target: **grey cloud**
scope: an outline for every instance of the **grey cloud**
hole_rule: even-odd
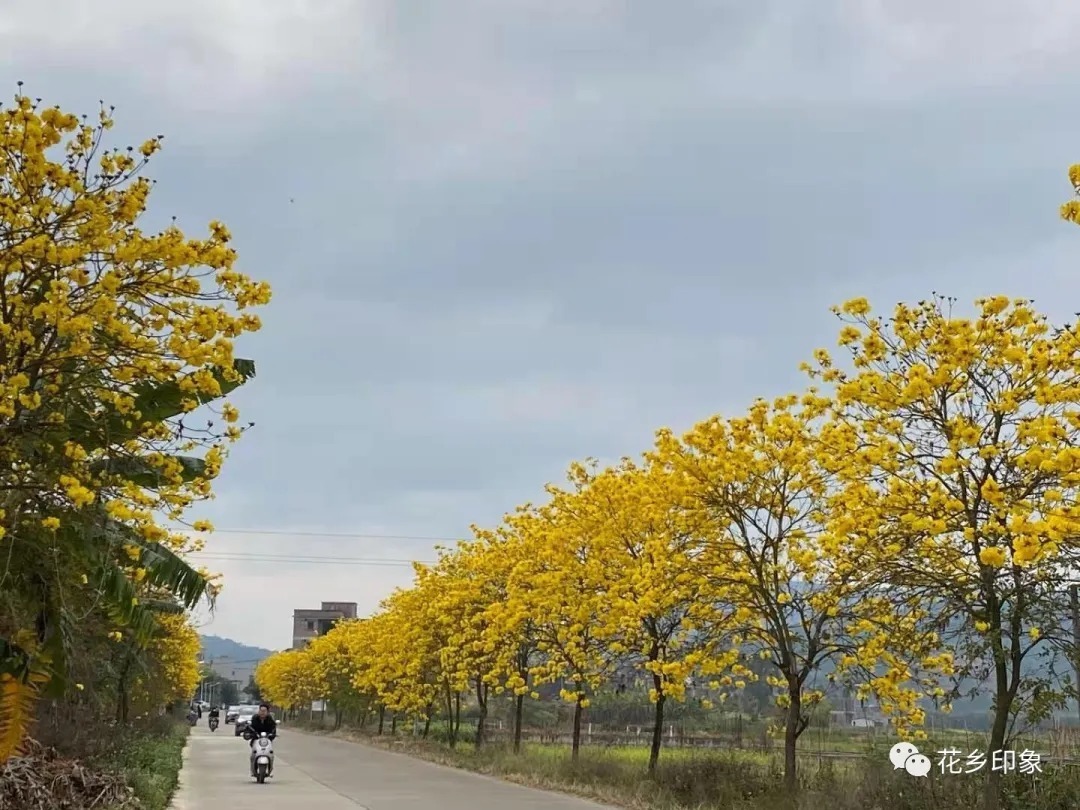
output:
[[[678,8],[610,2],[331,3],[282,7],[233,1],[180,6],[107,3],[110,12],[45,26],[27,11],[0,13],[1,63],[49,101],[91,112],[99,96],[118,105],[119,141],[165,132],[167,149],[155,163],[151,224],[175,215],[193,232],[214,217],[230,224],[245,269],[275,285],[263,332],[243,339],[238,351],[257,360],[260,375],[234,398],[257,428],[236,447],[205,514],[223,528],[455,536],[541,494],[573,458],[638,454],[661,424],[680,429],[713,412],[738,412],[756,395],[774,396],[804,384],[797,363],[836,337],[829,305],[860,294],[885,307],[939,290],[966,299],[996,291],[1036,297],[1055,317],[1067,316],[1080,289],[1073,267],[1077,234],[1056,219],[1068,163],[1080,156],[1071,50],[1080,19],[1072,4],[1030,14],[1025,4],[851,2],[682,2]],[[289,611],[324,599],[355,598],[370,610],[409,570],[248,559],[218,562],[229,583],[211,631],[270,646],[286,644]],[[210,550],[427,558],[430,542],[222,534],[212,537]],[[269,623],[248,607],[270,583],[283,596]],[[1021,59],[1027,46],[1041,48],[1039,59]]]

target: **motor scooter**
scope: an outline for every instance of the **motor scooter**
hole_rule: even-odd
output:
[[[211,716],[208,722],[209,728],[213,733],[217,729],[219,722],[218,717],[214,716]]]
[[[253,733],[249,731],[244,734],[246,740],[253,740],[251,756],[251,774],[259,784],[263,784],[267,778],[272,775],[274,759],[274,755],[272,741],[265,731],[260,733],[256,738]]]

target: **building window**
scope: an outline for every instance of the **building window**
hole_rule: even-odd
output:
[[[307,630],[311,631],[315,629],[315,622],[313,621],[307,621],[306,626],[307,624]]]

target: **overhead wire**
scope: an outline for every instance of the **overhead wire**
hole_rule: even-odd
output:
[[[217,551],[213,552],[192,552],[188,555],[194,560],[272,563],[299,564],[332,564],[370,566],[411,566],[415,563],[431,565],[436,563],[430,560],[395,559],[304,555],[293,554],[271,555],[272,554]]]
[[[340,564],[358,566],[411,566],[415,563],[430,565],[435,564],[435,560],[420,560],[396,558],[351,557],[338,555],[312,555],[290,552],[281,554],[262,552],[211,550],[190,553],[196,560],[219,561],[242,561],[266,563],[309,564]],[[300,537],[318,539],[346,539],[437,542],[468,542],[467,538],[461,538],[441,536],[299,531],[232,528],[215,528],[210,534],[242,534],[262,536]]]
[[[293,537],[341,539],[399,540],[404,541],[449,542],[468,542],[471,538],[463,537],[382,534],[374,533],[352,533],[251,529],[222,529],[216,527],[206,535],[225,534],[239,534]],[[185,528],[180,528],[175,531],[193,531]]]

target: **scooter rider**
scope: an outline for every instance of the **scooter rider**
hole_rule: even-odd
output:
[[[209,711],[208,718],[208,722],[212,725],[216,725],[219,721],[219,709],[216,705],[212,705]]]
[[[257,714],[252,717],[245,732],[245,736],[248,740],[251,748],[251,757],[252,775],[254,775],[254,768],[255,754],[254,747],[255,741],[262,733],[266,733],[270,740],[274,740],[276,736],[276,722],[269,712],[269,704],[261,703]]]

